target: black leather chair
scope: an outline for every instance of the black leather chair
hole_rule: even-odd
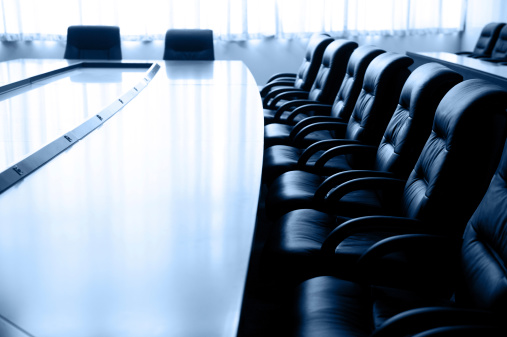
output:
[[[507,62],[507,25],[505,25],[500,31],[496,42],[490,56],[488,57],[475,57],[485,61],[496,63]]]
[[[360,178],[346,181],[324,199],[335,203],[342,203],[341,197],[357,190],[370,189],[380,191],[383,215],[374,215],[350,219],[343,216],[337,216],[311,209],[300,209],[284,214],[273,229],[272,235],[266,244],[264,265],[270,277],[298,281],[312,276],[333,274],[349,278],[360,256],[383,239],[402,233],[436,233],[450,237],[460,237],[467,222],[483,196],[498,164],[507,131],[507,92],[501,88],[482,80],[475,79],[462,82],[453,87],[443,98],[436,111],[432,131],[410,175],[407,180],[382,177]],[[361,210],[361,206],[372,201],[360,197],[340,208],[345,214],[353,207],[356,214]]]
[[[442,98],[453,86],[462,81],[463,77],[445,66],[435,63],[428,63],[415,69],[406,81],[399,98],[399,102],[384,132],[379,145],[352,144],[339,146],[326,151],[306,170],[296,170],[287,172],[279,176],[270,187],[266,202],[266,208],[271,217],[277,217],[289,211],[300,208],[312,208],[325,211],[328,203],[324,203],[322,199],[338,183],[343,182],[344,176],[365,177],[372,175],[379,175],[406,179],[414,165],[430,133],[435,112]],[[378,212],[379,205],[376,201],[376,197],[370,191],[361,193],[355,192],[353,200],[364,198],[370,202],[361,204],[360,214],[365,214]],[[266,161],[265,165],[272,164],[277,159]],[[331,178],[327,177],[339,172],[344,172]],[[347,214],[353,213],[353,209],[349,209]]]
[[[265,126],[264,133],[264,144],[265,148],[275,145],[292,145],[292,139],[299,130],[306,126],[316,122],[333,121],[338,121],[347,122],[352,112],[362,87],[363,79],[367,68],[371,61],[377,56],[385,52],[385,51],[370,45],[366,45],[359,47],[351,54],[344,77],[337,95],[332,105],[320,104],[307,104],[294,109],[286,119],[286,123],[272,123]],[[315,141],[325,139],[317,132],[307,136],[304,140],[312,143]],[[291,125],[293,118],[299,115],[302,120],[295,125]],[[329,131],[320,131],[329,134]]]
[[[402,235],[383,240],[362,255],[357,267],[364,271],[361,284],[329,276],[322,276],[305,281],[299,286],[289,306],[293,314],[285,326],[286,335],[309,336],[372,336],[379,337],[390,336],[507,336],[505,317],[507,310],[507,249],[507,152],[505,148],[503,157],[484,197],[467,224],[456,260],[447,259],[447,247],[453,245],[444,237],[424,234]],[[447,268],[457,270],[452,296],[441,296],[423,286],[408,290],[392,286],[378,286],[372,277],[371,270],[382,264],[383,259],[394,252],[421,258],[415,260],[432,260],[421,270],[444,282],[429,265],[440,265],[442,259],[449,261]],[[397,270],[395,275],[404,278],[404,270]],[[436,253],[425,257],[427,251]]]
[[[215,58],[214,54],[213,35],[213,31],[208,29],[170,29],[166,31],[165,40],[165,46],[163,58],[165,60],[198,60],[213,61]]]
[[[327,34],[321,33],[317,33],[312,35],[307,46],[303,60],[303,61],[298,70],[297,73],[280,73],[274,74],[260,90],[261,97],[264,97],[268,93],[275,88],[283,88],[286,90],[294,89],[299,90],[310,91],[321,64],[323,55],[326,48],[334,39]]]
[[[265,124],[276,122],[285,118],[286,113],[304,104],[313,103],[318,103],[331,104],[337,93],[344,76],[348,61],[353,51],[359,45],[355,42],[343,39],[332,41],[325,49],[321,64],[312,86],[309,92],[301,90],[292,90],[279,93],[279,90],[274,90],[269,93],[263,98],[264,114],[264,118]]]
[[[64,56],[65,59],[117,60],[121,60],[122,58],[120,35],[120,31],[119,27],[113,26],[69,26],[67,33],[67,41]]]
[[[277,145],[267,148],[264,153],[263,176],[263,182],[270,185],[273,180],[283,173],[298,168],[298,162],[304,163],[303,167],[311,169],[314,163],[313,159],[319,155],[319,151],[327,150],[335,146],[360,142],[367,145],[378,145],[395,108],[403,85],[410,73],[408,67],[414,62],[411,58],[397,53],[387,52],[375,57],[369,65],[365,74],[362,88],[348,123],[336,122],[322,122],[313,124],[300,130],[294,140],[296,144],[308,134],[319,131],[328,130],[333,139],[323,140],[315,143],[305,150],[295,146]],[[306,157],[311,154],[309,159]]]
[[[482,30],[477,42],[473,51],[465,51],[457,52],[456,54],[474,58],[481,57],[490,57],[493,49],[498,38],[500,31],[505,25],[505,23],[491,22],[485,26]]]

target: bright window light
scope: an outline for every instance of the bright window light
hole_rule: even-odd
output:
[[[65,40],[67,27],[71,25],[112,25],[119,26],[123,40],[163,40],[166,30],[170,28],[205,28],[214,30],[215,38],[225,40],[244,40],[275,36],[280,37],[308,36],[316,32],[326,32],[340,36],[363,34],[374,35],[394,35],[418,33],[445,33],[463,30],[464,0],[183,0],[143,0],[142,2],[130,0],[0,0],[0,41],[31,40]]]

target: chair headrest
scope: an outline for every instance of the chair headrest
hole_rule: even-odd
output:
[[[379,82],[386,77],[393,77],[402,69],[406,69],[414,62],[411,58],[401,54],[392,52],[386,52],[376,57],[369,65],[366,71],[363,83],[363,89],[373,94],[376,94]]]

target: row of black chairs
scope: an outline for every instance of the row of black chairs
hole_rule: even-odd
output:
[[[463,81],[462,75],[440,64],[428,63],[409,71],[413,60],[406,56],[320,34],[310,40],[305,58],[298,73],[276,75],[260,90],[265,110],[265,148],[263,170],[265,217],[258,225],[268,227],[269,234],[263,248],[259,268],[262,290],[282,308],[277,316],[269,315],[264,317],[278,334],[304,336],[499,336],[507,334],[507,327],[502,319],[507,312],[507,150],[503,151],[507,133],[507,91],[480,78]]]
[[[68,27],[66,48],[64,55],[64,59],[81,59],[122,60],[122,55],[119,26],[85,26],[81,25]],[[170,29],[166,31],[165,40],[165,45],[163,57],[164,60],[214,60],[213,31],[208,29]]]
[[[491,62],[505,64],[507,64],[507,27],[506,23],[500,22],[491,22],[483,28],[473,51],[461,51],[456,53],[456,54]]]

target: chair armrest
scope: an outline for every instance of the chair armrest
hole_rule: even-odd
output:
[[[304,170],[308,161],[313,155],[319,151],[323,150],[327,150],[334,147],[342,145],[351,144],[355,144],[359,143],[358,141],[349,139],[331,139],[319,141],[311,145],[305,149],[299,158],[297,164],[299,169]]]
[[[290,138],[292,142],[294,138],[300,130],[309,125],[320,122],[341,122],[345,123],[345,121],[340,118],[337,118],[329,116],[312,116],[305,118],[296,124],[292,130],[291,131]],[[293,111],[294,112],[309,105],[305,105],[303,106],[298,108]],[[287,120],[289,121],[293,113],[291,113]]]
[[[461,52],[457,52],[454,54],[459,55],[469,55],[473,53],[470,51],[459,51]]]
[[[427,249],[431,247],[432,252],[437,251],[448,257],[455,255],[453,261],[459,266],[459,249],[462,240],[457,238],[443,235],[438,235],[438,229],[432,227],[428,224],[424,224],[420,229],[417,225],[412,227],[408,226],[397,229],[395,229],[396,233],[402,233],[402,234],[390,237],[382,240],[374,244],[365,252],[361,256],[357,262],[357,269],[365,274],[372,270],[375,265],[385,256],[389,254],[398,252],[419,254]]]
[[[391,195],[395,194],[394,198],[401,198],[407,180],[388,177],[384,177],[378,176],[376,177],[369,177],[350,180],[329,191],[325,198],[326,203],[337,202],[345,195],[351,192],[359,190],[383,190]]]
[[[278,95],[287,92],[292,91],[303,92],[307,93],[306,91],[300,90],[295,89],[293,86],[289,86],[285,87],[279,87],[275,88],[270,91],[264,96],[262,100],[263,104],[263,108],[269,108],[271,100],[273,99]]]
[[[311,113],[313,117],[314,115],[321,116],[326,116],[330,115],[332,107],[332,105],[322,104],[307,104],[302,106],[301,106],[292,111],[290,115],[288,116],[287,121],[293,124],[296,117],[301,114]]]
[[[314,123],[307,126],[303,128],[293,137],[292,141],[295,147],[299,147],[302,143],[305,137],[313,132],[324,130],[334,131],[339,135],[337,138],[346,136],[345,135],[348,124],[341,122],[317,122],[319,123]]]
[[[305,91],[305,95],[299,95],[302,96],[295,99],[290,100],[281,105],[276,111],[274,117],[275,121],[280,121],[280,119],[284,112],[289,111],[293,108],[296,107],[296,108],[307,104],[312,104],[316,103],[315,101],[306,99],[308,95]],[[278,97],[280,96],[277,96],[273,101]],[[286,97],[282,97],[281,99],[285,98]]]
[[[505,337],[507,333],[506,329],[494,326],[484,325],[470,325],[465,324],[461,325],[440,327],[428,330],[422,332],[412,336],[413,337],[454,337],[458,336],[463,337],[475,337],[479,336],[498,337]]]
[[[297,74],[295,73],[276,73],[270,77],[266,83],[269,83],[280,78],[294,78],[294,81],[297,76]]]
[[[497,59],[493,58],[487,58],[489,57],[484,58],[480,57],[482,58],[478,58],[481,60],[493,63],[499,63],[506,62],[507,60],[506,58]]]
[[[277,87],[283,87],[288,89],[290,88],[295,89],[293,86],[294,82],[292,81],[288,81],[283,79],[279,79],[279,80],[267,83],[262,89],[260,92],[261,96],[263,97],[268,94],[271,90],[272,88]]]
[[[363,156],[368,156],[369,162],[374,162],[378,148],[376,146],[360,144],[351,144],[333,148],[328,150],[319,157],[314,166],[316,170],[316,172],[320,172],[328,161],[337,156],[349,154],[359,154]]]
[[[267,109],[276,109],[276,104],[282,100],[285,99],[292,101],[295,100],[307,100],[309,93],[306,91],[300,90],[292,90],[277,94],[267,105]],[[309,103],[315,103],[315,101],[308,100]]]
[[[269,102],[278,95],[285,92],[290,91],[297,91],[297,89],[293,88],[295,87],[291,85],[291,86],[275,88],[273,89],[265,95],[262,99],[262,106],[264,109],[268,108]]]
[[[501,326],[501,318],[495,313],[483,310],[451,307],[425,307],[405,311],[394,316],[385,321],[372,335],[372,337],[390,337],[411,335],[415,333],[439,327],[468,325],[497,327]]]
[[[370,170],[348,170],[340,172],[334,174],[325,179],[320,185],[316,191],[314,195],[314,201],[317,203],[324,203],[326,198],[333,190],[337,188],[341,185],[356,179],[364,178],[385,177],[390,178],[394,178],[394,175],[390,172]],[[348,146],[350,145],[342,145],[332,149],[334,149]]]
[[[325,239],[321,247],[321,251],[326,254],[334,254],[337,247],[344,239],[354,234],[381,230],[402,233],[420,233],[428,230],[428,226],[420,220],[411,218],[387,216],[366,216],[349,220],[336,227]]]

